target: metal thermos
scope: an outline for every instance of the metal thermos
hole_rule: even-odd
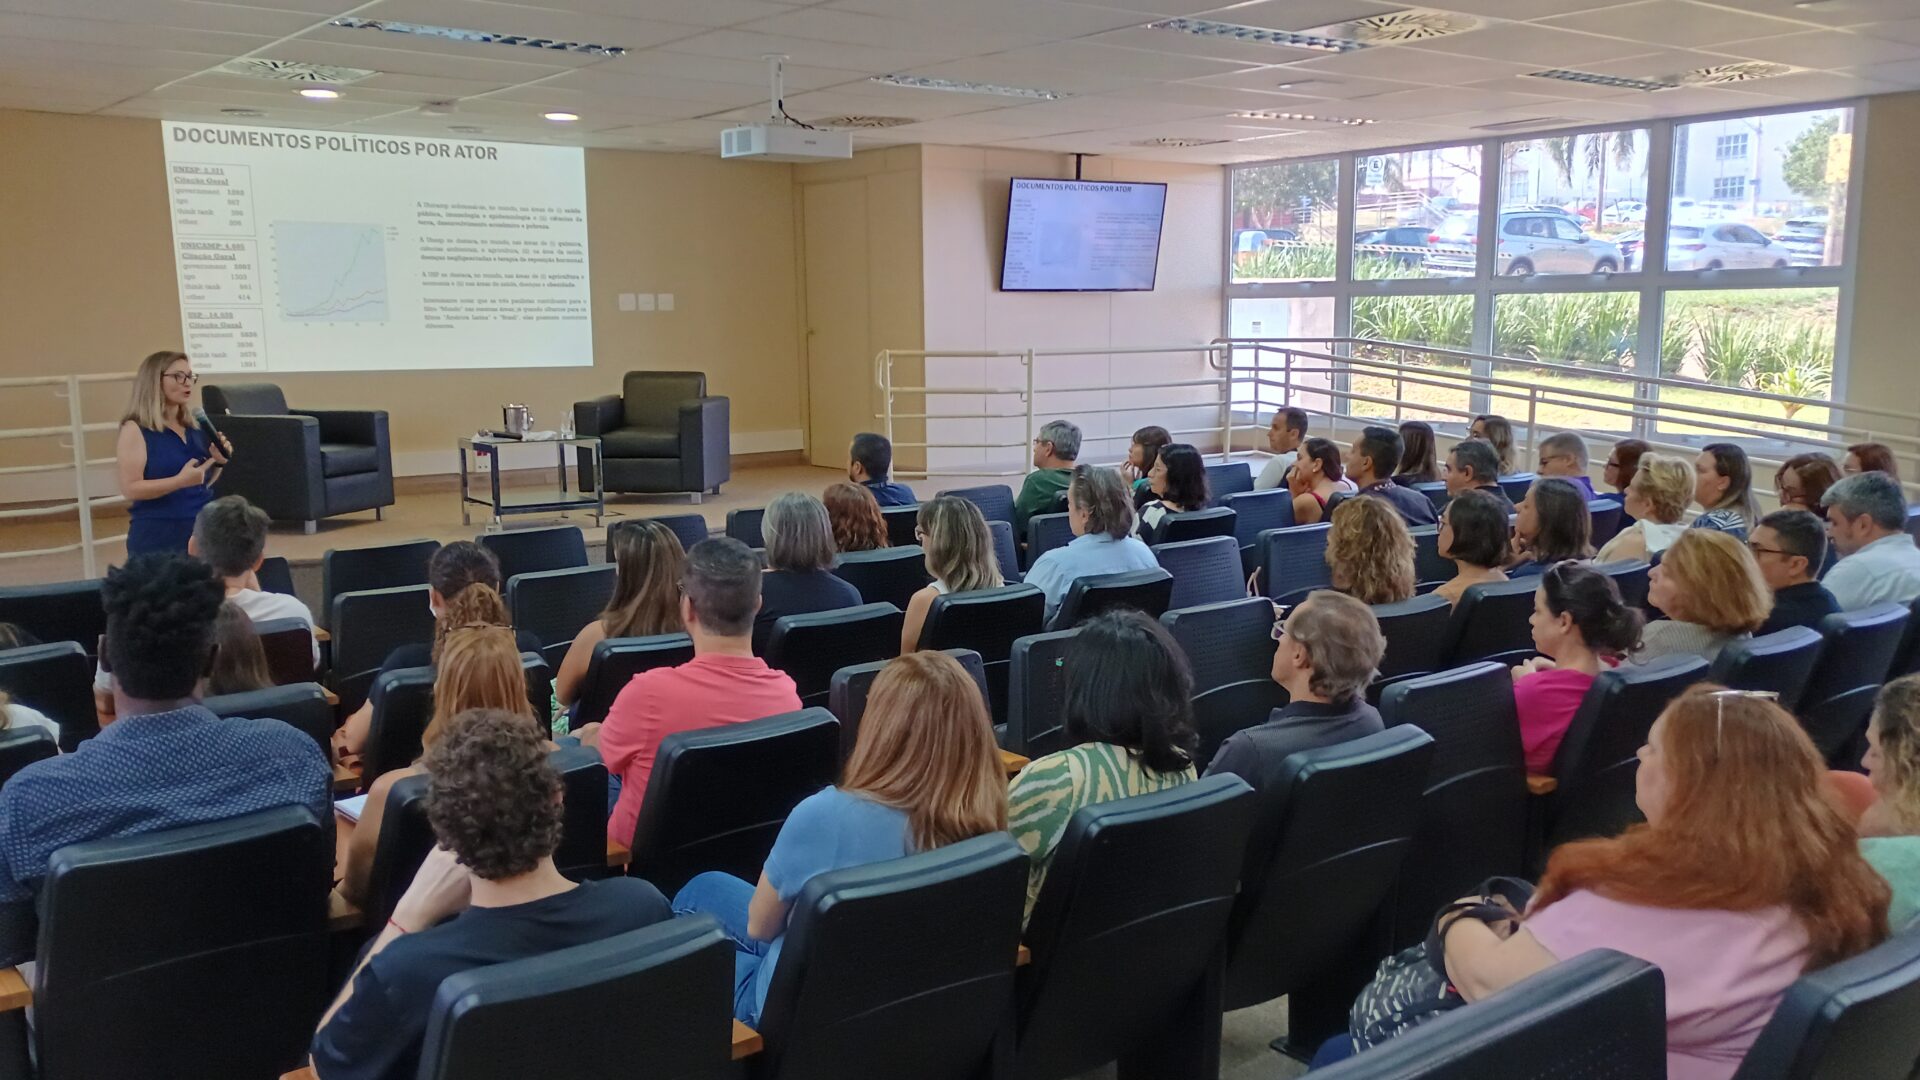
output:
[[[503,407],[503,428],[510,436],[521,437],[530,432],[532,425],[532,416],[529,407],[523,404],[508,404]]]

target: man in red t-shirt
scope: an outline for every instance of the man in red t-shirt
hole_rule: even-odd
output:
[[[715,538],[698,543],[688,552],[679,610],[694,645],[695,659],[677,667],[656,669],[636,675],[615,699],[603,724],[584,726],[578,733],[584,745],[597,746],[610,774],[622,777],[622,789],[608,824],[609,838],[626,844],[633,840],[639,810],[661,741],[673,733],[749,721],[802,708],[793,680],[752,654],[752,626],[761,602],[761,569],[752,551],[734,538]]]

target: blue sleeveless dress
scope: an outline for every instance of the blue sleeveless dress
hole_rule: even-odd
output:
[[[132,501],[130,505],[131,524],[126,543],[129,556],[158,551],[185,552],[197,513],[212,497],[210,487],[200,485],[175,490],[158,498]],[[210,456],[208,438],[196,427],[188,427],[184,439],[169,428],[155,431],[141,427],[146,449],[146,460],[143,479],[158,480],[174,477],[188,462]]]

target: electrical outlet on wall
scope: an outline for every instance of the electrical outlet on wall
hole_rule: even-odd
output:
[[[657,310],[664,312],[675,310],[675,299],[674,294],[668,293],[662,293],[657,295]]]
[[[654,294],[648,293],[641,293],[636,296],[637,302],[637,310],[644,312],[650,312],[655,310],[655,298]]]
[[[618,306],[620,311],[629,312],[636,310],[636,295],[632,293],[620,293],[618,296]]]

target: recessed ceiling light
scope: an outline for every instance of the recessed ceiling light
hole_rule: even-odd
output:
[[[623,56],[628,50],[624,47],[578,42],[488,31],[395,21],[344,16],[332,20],[328,25],[339,28],[366,29],[421,36],[428,36],[463,42],[510,45],[611,57]]]
[[[547,120],[557,122],[572,122],[578,120],[579,116],[574,113],[562,111],[550,111],[543,113],[543,117]]]
[[[221,113],[228,116],[256,118],[266,116],[265,112],[259,109],[243,108],[221,108]]]
[[[1125,145],[1154,148],[1193,148],[1221,144],[1228,140],[1189,137],[1159,137],[1133,141]]]
[[[869,115],[865,114],[847,114],[814,119],[810,122],[812,126],[828,129],[875,129],[896,127],[919,123],[917,119],[910,117]]]
[[[1235,118],[1280,121],[1304,122],[1348,126],[1361,126],[1375,124],[1376,120],[1369,118],[1342,117],[1267,110],[1241,110],[1229,114]]]
[[[1669,81],[1631,78],[1569,69],[1550,69],[1542,71],[1527,73],[1524,77],[1559,80],[1591,85],[1607,86],[1649,92],[1672,89],[1676,83]]]
[[[1360,42],[1324,36],[1188,18],[1176,18],[1150,23],[1147,28],[1182,32],[1194,35],[1329,53],[1343,53],[1368,47]]]
[[[296,91],[300,96],[312,99],[330,100],[339,98],[341,94],[337,90],[325,87],[307,87]]]
[[[1049,90],[954,80],[928,76],[890,74],[870,77],[870,82],[914,88],[1015,97],[1042,100],[1055,100],[1067,95]]]

